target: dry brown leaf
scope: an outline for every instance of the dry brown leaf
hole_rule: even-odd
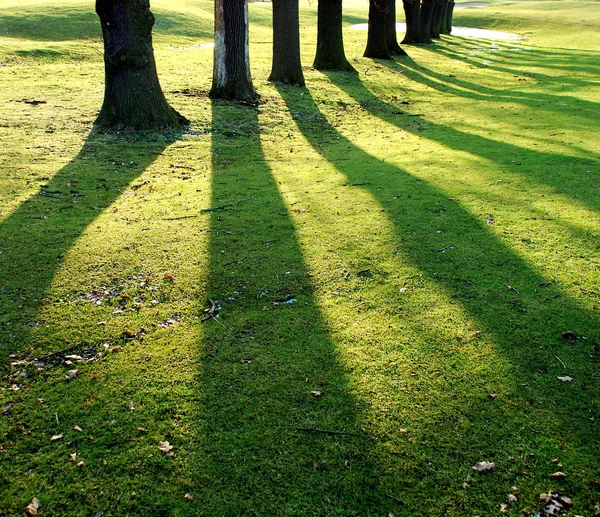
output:
[[[191,493],[186,493],[184,497],[185,499],[189,501],[193,501],[193,495],[189,494]]]
[[[311,391],[311,394],[315,396],[316,397],[320,397],[324,394],[323,393],[322,391],[318,391],[314,390],[316,391]]]
[[[558,471],[550,475],[550,477],[558,478],[562,478],[567,476],[566,475],[564,472]]]
[[[508,497],[508,501],[511,503],[517,502],[518,500],[517,496],[513,494],[509,494]]]
[[[73,428],[74,430],[78,432],[82,432],[83,430],[82,428],[76,425]]]
[[[164,453],[169,453],[173,448],[168,441],[162,441],[160,442],[159,443],[159,450]]]
[[[500,505],[500,512],[505,514],[508,513],[509,507],[509,505],[505,503],[504,503]]]
[[[53,435],[50,440],[52,441],[56,441],[63,438],[64,435],[62,434],[58,434],[60,435]]]
[[[574,379],[572,377],[568,376],[558,376],[557,379],[563,382],[570,382]]]
[[[40,506],[40,501],[36,498],[34,496],[31,503],[26,507],[25,511],[27,516],[32,517],[36,517],[38,514],[38,510]]]
[[[70,380],[75,378],[77,376],[78,370],[76,369],[72,369],[74,370],[69,370],[67,378]]]
[[[84,465],[84,461],[79,461],[81,462],[77,463],[77,467],[82,467]]]
[[[495,463],[487,462],[483,461],[485,462],[479,462],[475,464],[472,468],[477,471],[486,471],[494,469],[497,465]]]
[[[147,433],[149,431],[145,428],[140,427],[136,429],[139,429],[137,430],[143,433]]]
[[[71,460],[71,461],[75,462],[77,459],[77,453],[71,453],[73,454],[69,454],[69,456]]]

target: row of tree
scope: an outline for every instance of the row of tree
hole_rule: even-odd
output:
[[[189,122],[168,104],[160,87],[152,46],[152,31],[154,20],[148,0],[96,0],[96,11],[101,21],[104,44],[105,78],[105,93],[103,105],[95,124],[100,129],[131,128],[136,129],[180,127]],[[251,79],[249,61],[248,0],[215,0],[215,43],[211,97],[256,104],[258,98]],[[270,81],[300,86],[305,84],[300,58],[299,9],[298,0],[272,0],[273,12],[273,57]],[[313,68],[320,70],[335,70],[355,73],[354,69],[345,56],[342,32],[342,0],[318,0],[317,47]],[[402,44],[431,43],[431,39],[450,32],[454,0],[402,0],[408,26]],[[364,57],[390,59],[392,55],[405,55],[396,38],[396,0],[370,0],[367,44]]]

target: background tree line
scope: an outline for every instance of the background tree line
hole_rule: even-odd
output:
[[[148,0],[96,0],[96,10],[101,22],[104,45],[105,79],[105,92],[103,104],[95,124],[97,128],[105,130],[124,128],[138,129],[180,127],[188,123],[187,119],[169,105],[160,87],[152,45],[152,29],[155,21]],[[237,101],[255,105],[259,99],[251,79],[249,60],[248,0],[215,0],[215,21],[213,77],[210,97]],[[299,0],[273,0],[273,57],[270,81],[303,87],[305,83],[300,59]],[[351,73],[356,72],[345,56],[342,29],[342,0],[320,0],[318,4],[317,45],[313,67],[318,70],[333,70]],[[454,0],[403,0],[407,28],[403,44],[431,43],[433,38],[450,33]],[[368,35],[364,57],[390,59],[394,55],[406,55],[396,40],[396,0],[369,0]]]

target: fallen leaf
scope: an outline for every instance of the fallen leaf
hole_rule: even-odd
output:
[[[469,489],[470,485],[466,482],[464,482],[462,486],[463,490],[465,490]]]
[[[168,453],[173,449],[173,446],[170,445],[168,441],[162,441],[160,442],[159,443],[159,449],[161,452]]]
[[[570,382],[574,379],[572,377],[568,376],[558,376],[557,379],[563,382]]]
[[[82,467],[84,465],[84,461],[79,461],[81,462],[77,463],[77,467]]]
[[[311,391],[311,394],[315,396],[316,397],[320,397],[324,394],[323,393],[322,391]]]
[[[77,453],[71,453],[73,454],[69,454],[69,456],[71,460],[71,461],[75,462],[77,458]]]
[[[77,361],[80,361],[84,359],[81,356],[77,355],[66,355],[65,358],[66,359]]]
[[[69,370],[67,378],[70,380],[75,378],[77,376],[78,370],[76,369],[72,369],[74,370]]]
[[[500,505],[500,512],[505,514],[508,513],[509,507],[509,505],[505,503],[504,503]]]
[[[494,469],[497,465],[495,463],[485,462],[477,462],[472,468],[477,471],[486,471]]]
[[[508,500],[510,503],[517,502],[518,500],[517,496],[513,494],[509,494],[508,496]]]
[[[572,499],[569,497],[564,495],[560,495],[562,496],[559,496],[559,500],[563,503],[568,506],[572,506],[573,504]]]
[[[189,501],[193,501],[193,497],[190,493],[186,493],[184,497],[185,499]]]
[[[52,441],[56,441],[63,438],[63,434],[58,434],[60,435],[53,435],[50,440]]]
[[[82,428],[76,425],[73,428],[74,430],[78,432],[82,432],[83,430]]]
[[[564,472],[558,471],[550,475],[550,477],[557,478],[561,478],[566,477],[566,474]]]
[[[129,410],[132,411],[135,409],[134,404],[132,400],[130,400],[129,405]]]
[[[8,414],[11,412],[12,412],[13,405],[14,404],[10,403],[2,409],[3,414]]]
[[[139,427],[138,430],[139,431],[143,433],[147,433],[149,431],[145,428],[143,428]]]
[[[34,497],[31,502],[26,508],[25,510],[26,514],[30,517],[36,517],[38,514],[38,510],[40,506],[40,501],[36,498]]]

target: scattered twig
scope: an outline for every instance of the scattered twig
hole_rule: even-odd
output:
[[[567,368],[564,362],[555,354],[554,354],[555,356],[563,366],[565,370],[566,368],[567,370]]]
[[[385,494],[390,498],[397,502],[399,504],[404,504],[404,502],[400,499],[394,496],[390,493]]]
[[[219,211],[223,211],[227,209],[233,205],[220,205],[222,206],[218,206],[210,208],[201,209],[200,212],[201,213],[207,213]]]
[[[245,257],[243,257],[239,259],[234,260],[224,264],[223,263],[223,267],[228,266],[234,264],[238,264],[244,261],[247,257],[243,256]]]
[[[443,248],[438,250],[434,250],[435,252],[442,253],[449,249],[455,248],[454,247],[453,245],[449,245]]]
[[[194,218],[198,217],[198,215],[189,215],[185,216],[173,217],[167,218],[163,218],[163,220],[179,220],[183,219]]]

